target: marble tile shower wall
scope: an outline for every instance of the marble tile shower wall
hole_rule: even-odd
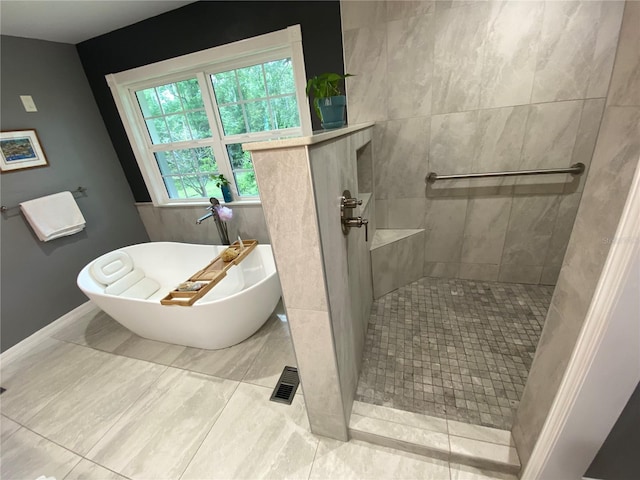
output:
[[[617,241],[615,234],[640,159],[640,57],[637,52],[640,45],[640,2],[630,0],[625,6],[619,42],[605,110],[592,163],[592,173],[585,186],[583,199],[577,214],[570,242],[529,375],[516,416],[512,433],[523,467],[527,464],[554,401],[582,328],[607,257],[612,244]]]
[[[624,2],[596,1],[341,1],[346,71],[356,75],[347,82],[349,123],[376,121],[374,142],[377,153],[374,167],[377,228],[426,228],[424,275],[494,281],[554,284],[558,276],[586,177],[561,176],[443,181],[427,188],[423,180],[428,172],[451,173],[562,167],[580,161],[589,167],[603,112],[616,48]]]
[[[168,241],[207,244],[220,244],[220,239],[213,219],[208,219],[199,225],[195,224],[196,219],[207,213],[206,206],[156,207],[150,203],[140,203],[136,205],[140,216],[151,241]],[[261,205],[236,205],[232,203],[228,205],[233,211],[233,218],[228,223],[229,238],[232,243],[239,235],[245,239],[255,239],[262,243],[270,243],[268,232],[262,207]]]

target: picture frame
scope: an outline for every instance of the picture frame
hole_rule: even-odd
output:
[[[50,166],[48,162],[35,130],[17,130],[15,131],[4,131],[0,132],[0,173],[6,173],[14,171],[35,168],[45,167]]]

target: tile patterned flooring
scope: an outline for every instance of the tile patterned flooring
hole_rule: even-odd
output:
[[[513,284],[425,277],[375,300],[370,317],[362,368],[356,395],[358,401],[469,423],[509,430],[512,425],[512,414],[518,405],[533,358],[553,291],[552,286]]]
[[[32,480],[44,474],[62,480],[86,479],[113,480],[140,479],[256,479],[260,478],[351,479],[431,478],[436,479],[517,480],[514,476],[491,472],[353,440],[345,443],[316,436],[310,432],[302,392],[290,406],[268,401],[284,365],[296,365],[284,314],[277,311],[253,337],[238,345],[223,350],[207,351],[165,344],[137,337],[97,308],[31,348],[23,355],[1,362],[1,384],[8,390],[0,396],[1,430],[0,477],[13,480]]]

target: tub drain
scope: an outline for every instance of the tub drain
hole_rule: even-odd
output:
[[[299,378],[297,368],[286,366],[285,367],[282,373],[270,398],[271,401],[288,404],[289,406],[291,404],[299,384]]]

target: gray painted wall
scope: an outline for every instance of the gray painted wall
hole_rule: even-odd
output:
[[[50,167],[7,173],[0,176],[1,204],[11,207],[23,201],[66,190],[72,190],[81,185],[87,188],[86,195],[78,197],[77,202],[87,222],[86,230],[78,234],[44,243],[37,239],[18,209],[10,209],[0,220],[1,242],[1,347],[4,351],[87,300],[76,285],[77,272],[90,260],[106,252],[129,244],[147,241],[148,237],[135,207],[132,195],[105,128],[81,65],[75,46],[71,45],[13,37],[0,36],[1,94],[0,129],[5,130],[35,129],[50,163]],[[25,112],[18,96],[25,94],[32,95],[38,109],[34,114]]]
[[[639,383],[622,413],[586,473],[585,477],[607,480],[622,480],[636,478],[640,478],[640,458],[637,454],[637,449],[640,444],[640,385]]]

